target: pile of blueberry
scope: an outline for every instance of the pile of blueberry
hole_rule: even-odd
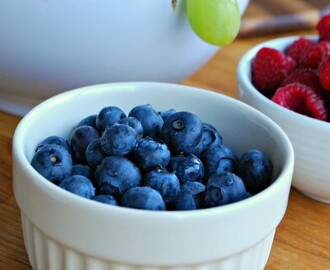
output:
[[[262,151],[255,149],[249,149],[239,158],[234,151],[224,144],[220,133],[212,125],[203,122],[194,113],[172,109],[158,112],[149,104],[137,105],[126,115],[123,110],[115,106],[104,107],[97,114],[88,116],[80,121],[73,129],[69,138],[65,138],[55,135],[47,137],[39,143],[31,162],[32,166],[43,176],[51,182],[68,191],[83,197],[108,204],[132,208],[152,210],[189,210],[200,209],[224,205],[242,200],[263,190],[269,185],[272,172],[272,164]]]

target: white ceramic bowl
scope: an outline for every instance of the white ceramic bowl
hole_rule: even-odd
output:
[[[257,45],[246,52],[239,63],[237,73],[239,88],[240,99],[259,110],[271,118],[280,125],[287,134],[291,141],[295,152],[295,163],[294,176],[292,185],[298,190],[309,197],[322,202],[330,204],[330,172],[329,168],[330,160],[330,146],[329,142],[330,134],[330,123],[321,121],[293,112],[278,105],[273,102],[260,93],[251,83],[251,62],[259,48],[266,46],[282,50],[299,37],[297,36],[290,36],[268,41]],[[312,40],[317,41],[317,36],[309,36]]]
[[[16,114],[23,115],[39,102],[51,96],[67,90],[87,85],[121,81],[151,81],[178,82],[189,76],[204,64],[218,51],[219,47],[213,46],[199,39],[192,30],[186,18],[184,0],[178,0],[176,12],[172,10],[171,0],[156,1],[152,0],[140,0],[136,1],[126,0],[104,0],[90,1],[86,0],[28,1],[2,1],[0,8],[0,71],[0,109]],[[238,0],[241,12],[245,11],[250,0]]]
[[[78,269],[91,270],[106,270],[161,269],[180,270],[184,269],[261,270],[265,267],[271,248],[275,231],[286,210],[293,171],[294,154],[291,144],[285,133],[271,120],[253,108],[237,100],[209,91],[181,85],[161,83],[135,83],[131,82],[97,85],[66,92],[45,101],[30,111],[17,126],[13,141],[13,189],[18,204],[21,209],[24,239],[31,264],[35,270],[45,269],[68,270]],[[237,203],[221,207],[192,211],[161,212],[141,210],[105,205],[82,198],[65,191],[46,180],[31,167],[30,162],[37,144],[42,139],[51,134],[68,136],[72,127],[85,116],[96,113],[104,106],[115,105],[127,112],[135,105],[150,103],[155,109],[162,110],[172,108],[194,112],[204,121],[212,124],[221,131],[225,143],[240,155],[249,148],[258,148],[266,153],[273,163],[273,182],[270,187],[254,196]]]

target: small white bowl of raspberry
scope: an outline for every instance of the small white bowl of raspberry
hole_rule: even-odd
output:
[[[288,36],[267,41],[255,46],[245,53],[238,64],[237,75],[240,100],[254,107],[277,122],[287,134],[293,144],[295,155],[295,166],[292,186],[305,195],[320,202],[330,204],[330,145],[329,141],[330,135],[330,14],[321,18],[316,27],[318,33],[313,36]]]

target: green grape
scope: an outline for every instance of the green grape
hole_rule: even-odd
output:
[[[189,22],[193,30],[200,38],[209,43],[214,45],[221,46],[231,43],[237,36],[240,26],[241,19],[240,12],[237,0],[187,0],[186,2],[187,14]]]

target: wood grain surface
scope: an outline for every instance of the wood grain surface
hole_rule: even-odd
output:
[[[302,195],[292,188],[287,211],[277,230],[266,270],[330,270],[330,205],[323,204],[312,200]],[[12,164],[11,147],[14,130],[21,118],[0,111],[0,270],[31,270],[23,242],[19,210],[12,192]],[[231,44],[223,48],[201,69],[182,83],[188,85],[192,85],[212,90],[232,97],[237,98],[236,66],[241,56],[254,45],[265,40],[282,36],[282,34],[271,34],[273,35],[256,36],[236,40]],[[290,32],[286,34],[314,34],[312,30],[302,32]]]
[[[240,32],[240,37],[255,35],[259,35],[297,30],[302,30],[313,29],[320,18],[323,15],[330,12],[330,0],[251,0],[251,1],[243,17]]]

